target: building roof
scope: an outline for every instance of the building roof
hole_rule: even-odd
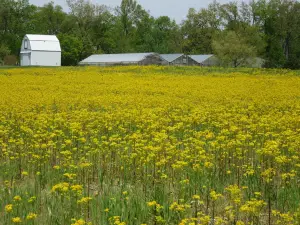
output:
[[[172,62],[180,57],[184,55],[185,54],[161,54],[160,56],[165,60],[169,62]]]
[[[27,37],[29,41],[52,41],[57,42],[59,41],[57,37],[54,35],[42,35],[30,34],[26,34],[26,38]]]
[[[214,55],[211,54],[209,55],[189,55],[190,59],[191,58],[198,63],[202,63]]]
[[[31,50],[34,51],[48,51],[57,52],[61,52],[60,42],[59,42],[58,38],[54,35],[37,35],[27,34],[26,36],[30,43]]]
[[[88,64],[107,63],[132,63],[139,62],[143,60],[147,57],[156,54],[154,53],[127,53],[125,54],[109,54],[93,55],[81,61],[79,64]]]
[[[59,42],[40,41],[32,41],[30,42],[31,48],[31,50],[38,51],[61,51],[61,50]]]

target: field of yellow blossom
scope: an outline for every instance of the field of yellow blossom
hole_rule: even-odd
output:
[[[240,225],[300,225],[300,71],[245,69],[234,70],[228,69],[186,67],[129,67],[86,68],[30,68],[0,69],[0,225],[20,224],[29,225]]]

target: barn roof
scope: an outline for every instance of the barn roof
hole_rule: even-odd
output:
[[[109,54],[93,55],[81,61],[79,64],[85,64],[104,63],[130,63],[139,62],[143,60],[147,57],[153,55],[155,55],[155,53],[127,53],[123,54]]]
[[[32,34],[28,34],[25,36],[29,39],[27,40],[34,41],[52,41],[57,42],[59,41],[57,37],[54,35],[40,35]]]
[[[208,55],[189,55],[190,59],[191,58],[198,63],[202,63],[214,55],[210,54]]]
[[[26,36],[30,43],[31,50],[34,51],[47,51],[60,52],[61,50],[60,44],[58,38],[54,35],[37,35],[27,34]]]
[[[161,54],[160,56],[165,60],[169,62],[172,62],[182,56],[184,55],[182,54]]]

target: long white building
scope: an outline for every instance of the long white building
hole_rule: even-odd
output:
[[[83,65],[88,66],[86,65],[103,66],[124,65],[164,65],[168,64],[168,62],[161,58],[159,54],[155,53],[123,53],[119,54],[110,54],[92,55],[78,63],[83,66]]]

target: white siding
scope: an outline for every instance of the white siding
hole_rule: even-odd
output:
[[[21,57],[21,66],[29,66],[31,65],[30,60],[31,62],[30,57],[31,59],[31,53],[30,52],[26,53],[21,53],[20,59]]]
[[[49,52],[37,51],[33,51],[31,57],[31,65],[34,66],[61,66],[61,53],[59,52]]]
[[[31,47],[30,42],[27,38],[28,37],[25,37],[22,42],[21,50],[21,54],[23,52],[31,51]],[[26,50],[25,48],[25,40],[27,40],[27,45],[28,45]]]
[[[55,51],[60,52],[61,50],[60,44],[59,42],[47,41],[30,41],[31,49],[33,51],[49,51],[53,52]]]

